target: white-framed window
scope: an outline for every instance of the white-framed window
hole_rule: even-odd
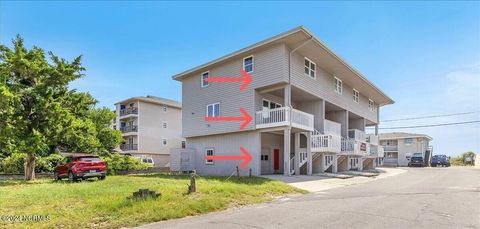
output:
[[[353,89],[353,101],[357,103],[359,103],[359,92],[355,89]]]
[[[278,103],[273,102],[265,99],[262,100],[262,105],[264,110],[269,109],[273,109],[282,107],[282,105]]]
[[[163,146],[167,146],[167,139],[165,138],[162,139],[162,144]]]
[[[342,82],[342,80],[338,79],[340,78],[334,77],[334,87],[336,92],[340,94],[342,94],[343,87]]]
[[[209,84],[210,83],[206,80],[209,76],[209,72],[208,71],[201,74],[201,87],[207,87]]]
[[[368,107],[368,108],[370,111],[374,111],[374,101],[370,99],[369,98]]]
[[[413,139],[411,138],[405,138],[404,141],[405,144],[412,144],[413,143]]]
[[[205,151],[205,156],[214,156],[214,148],[206,148]],[[208,160],[205,160],[205,164],[210,165],[214,164],[214,160],[210,160],[212,159]]]
[[[250,73],[254,71],[254,60],[253,56],[248,56],[243,59],[243,69],[246,71],[244,72]]]
[[[168,109],[168,106],[164,105],[162,108],[163,112],[166,113],[167,113]]]
[[[162,122],[162,126],[165,130],[168,126],[167,122]]]
[[[220,117],[220,103],[213,103],[215,104],[210,104],[206,106],[206,117]]]
[[[315,79],[316,77],[316,64],[312,61],[309,59],[305,57],[304,60],[304,73],[309,76]]]
[[[186,148],[186,141],[181,141],[181,148],[184,149]]]

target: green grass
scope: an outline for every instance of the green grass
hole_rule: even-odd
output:
[[[111,176],[102,182],[96,180],[71,183],[66,181],[56,182],[49,180],[41,180],[29,182],[19,181],[6,181],[0,182],[0,215],[48,215],[51,220],[38,222],[19,222],[11,223],[0,220],[0,227],[9,228],[50,228],[54,227],[69,228],[116,228],[126,226],[136,226],[151,222],[201,214],[225,209],[229,207],[262,202],[270,200],[274,197],[291,193],[304,193],[304,191],[296,189],[281,182],[259,177],[245,178],[230,178],[227,182],[225,177],[201,177],[197,179],[197,193],[186,195],[189,176],[154,174],[147,175]],[[125,198],[141,188],[147,188],[161,193],[163,195],[158,199],[135,201]]]

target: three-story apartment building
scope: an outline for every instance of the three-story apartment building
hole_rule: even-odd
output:
[[[298,174],[308,174],[374,168],[383,156],[383,151],[378,145],[378,135],[365,135],[365,126],[375,126],[378,134],[379,110],[381,106],[394,103],[389,97],[336,54],[304,27],[298,27],[172,77],[182,83],[183,107],[182,119],[183,135],[187,140],[187,147],[195,152],[194,164],[198,174],[230,175],[241,162],[237,161],[221,161],[205,160],[205,156],[220,155],[241,155],[239,148],[242,147],[252,155],[252,161],[240,172],[246,176],[251,169],[253,175],[279,173],[287,175]],[[248,112],[254,120],[239,131],[240,122],[206,122],[206,117],[241,116],[240,107]],[[243,90],[239,90],[240,83],[208,82],[208,77],[241,77],[240,69],[244,70],[252,77],[252,82]]]
[[[433,139],[429,136],[424,134],[407,133],[399,132],[395,132],[391,133],[382,133],[379,135],[380,145],[384,148],[385,156],[384,161],[385,165],[390,166],[408,166],[411,157],[416,153],[421,153],[424,159],[425,165],[429,165],[432,155],[433,151],[430,142]]]
[[[128,154],[149,163],[153,163],[155,167],[163,167],[168,166],[170,155],[170,148],[181,148],[185,143],[182,137],[181,120],[181,103],[172,100],[151,96],[144,97],[135,97],[116,103],[116,118],[114,128],[121,131],[125,141],[119,146],[123,154]]]

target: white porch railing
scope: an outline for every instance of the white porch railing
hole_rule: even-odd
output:
[[[292,115],[291,113],[292,121],[292,126],[295,127],[311,131],[313,131],[314,121],[314,115],[298,110],[294,109],[292,109]]]
[[[255,115],[256,128],[266,128],[282,126],[286,126],[291,124],[294,128],[295,127],[310,131],[313,131],[314,115],[288,107],[279,107],[281,108],[270,109],[266,109],[261,111],[257,111]]]
[[[336,135],[341,136],[341,124],[339,123],[324,119],[324,133],[327,134],[332,134]]]
[[[367,137],[367,142],[368,142],[373,145],[379,145],[379,139],[378,135],[370,134],[368,134]]]
[[[354,139],[341,138],[341,152],[342,154],[359,155],[365,155],[366,153],[367,147],[367,143],[358,141]]]
[[[357,129],[349,129],[348,134],[348,136],[349,138],[357,140],[357,141],[366,142],[366,137],[365,132]]]
[[[314,130],[316,131],[312,132],[311,139],[311,151],[314,152],[330,152],[339,153],[341,149],[341,138],[339,135],[327,134],[320,134],[318,131]]]
[[[383,145],[384,152],[385,151],[398,151],[398,145]]]
[[[290,108],[288,107],[279,107],[281,108],[270,109],[266,109],[261,111],[257,111],[256,114],[256,124],[257,128],[266,128],[279,126],[288,125],[290,118],[289,119],[290,113]]]

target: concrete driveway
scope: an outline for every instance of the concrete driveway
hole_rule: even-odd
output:
[[[310,194],[280,199],[266,203],[248,206],[200,216],[160,222],[143,226],[142,228],[294,228],[439,228],[480,228],[480,170],[472,168],[406,168],[407,172],[384,179],[376,179],[372,181],[346,186],[321,190]]]

